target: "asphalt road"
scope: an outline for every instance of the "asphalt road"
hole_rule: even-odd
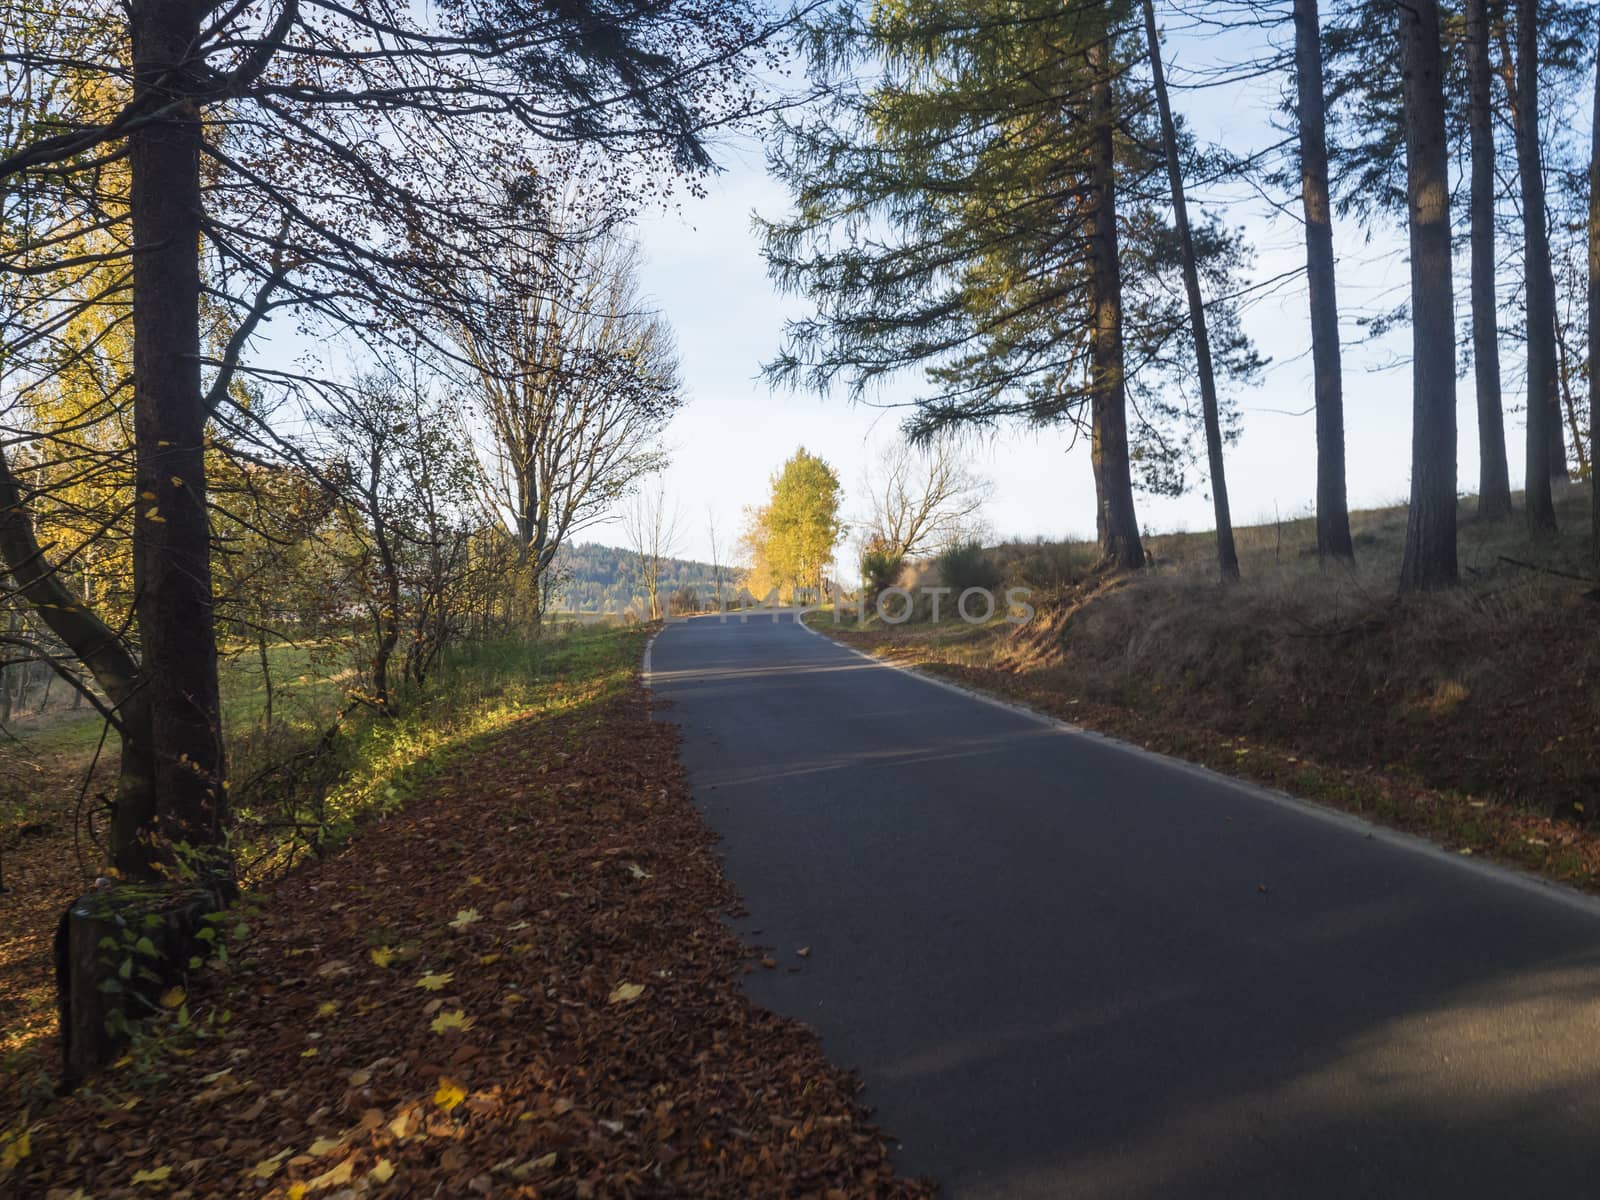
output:
[[[780,966],[747,977],[755,1001],[811,1024],[833,1062],[859,1070],[903,1172],[932,1175],[949,1197],[1600,1197],[1600,906],[1569,893],[872,663],[783,617],[670,624],[652,647],[652,683],[684,735],[683,760],[750,913],[738,931],[773,950]]]

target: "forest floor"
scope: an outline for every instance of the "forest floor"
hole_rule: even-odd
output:
[[[576,635],[501,721],[434,757],[402,806],[361,826],[337,853],[301,864],[250,892],[228,924],[227,953],[163,1000],[169,1010],[112,1068],[68,1098],[49,1097],[37,1070],[50,1040],[37,1038],[0,1071],[0,1196],[67,1197],[642,1196],[920,1196],[926,1187],[893,1177],[881,1137],[855,1102],[855,1080],[828,1065],[808,1030],[749,1004],[738,986],[741,974],[778,965],[740,944],[722,920],[736,905],[677,762],[675,731],[651,718],[651,700],[635,677],[643,631],[602,630]]]
[[[925,601],[905,624],[824,611],[808,617],[811,626],[862,650],[1016,700],[1067,721],[1421,835],[1460,853],[1491,857],[1565,883],[1600,892],[1600,634],[1600,594],[1588,563],[1588,488],[1576,484],[1558,491],[1562,536],[1530,546],[1519,514],[1507,523],[1481,525],[1463,501],[1460,540],[1463,585],[1446,593],[1401,599],[1395,593],[1406,518],[1403,507],[1351,514],[1357,557],[1353,566],[1319,564],[1309,519],[1237,529],[1243,581],[1227,588],[1218,584],[1212,533],[1147,536],[1154,565],[1143,573],[1103,575],[1093,570],[1093,546],[1037,543],[1004,545],[993,550],[1007,586],[1031,586],[1035,616],[1019,625],[998,616],[979,626],[948,617],[932,623]]]

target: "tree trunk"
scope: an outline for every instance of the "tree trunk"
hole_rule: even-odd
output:
[[[1597,411],[1596,397],[1600,390],[1600,72],[1597,73],[1591,134],[1591,157],[1589,175],[1588,252],[1588,332],[1590,396],[1589,414],[1591,511],[1591,555],[1596,567],[1600,570],[1600,415]]]
[[[273,721],[274,689],[268,643],[265,633],[257,631],[257,652],[262,674],[264,701],[262,720],[262,728],[270,730]]]
[[[197,105],[180,101],[204,86],[190,52],[200,40],[200,6],[187,0],[134,0],[130,21],[135,96],[156,92],[171,106],[162,118],[138,127],[128,136],[133,260],[134,409],[137,492],[134,553],[139,567],[137,601],[156,765],[158,850],[186,845],[208,862],[194,864],[206,874],[227,873],[222,851],[226,803],[204,461],[206,416],[201,385],[199,245],[201,236],[200,123]]]
[[[1497,316],[1495,221],[1496,170],[1492,104],[1492,69],[1489,57],[1489,21],[1486,0],[1466,0],[1466,57],[1469,82],[1469,121],[1471,146],[1470,232],[1471,248],[1471,311],[1480,459],[1478,517],[1488,522],[1507,518],[1512,510],[1503,414]]]
[[[1188,215],[1174,121],[1165,80],[1153,0],[1143,0],[1143,10],[1155,92],[1160,117],[1167,168],[1195,346],[1214,510],[1219,568],[1223,581],[1238,580],[1239,570],[1226,485],[1219,407],[1205,312]]]
[[[1133,499],[1126,410],[1125,365],[1122,326],[1122,297],[1116,216],[1114,127],[1116,115],[1107,44],[1100,42],[1090,52],[1090,65],[1096,76],[1090,86],[1093,226],[1091,256],[1092,322],[1091,359],[1093,379],[1091,459],[1096,483],[1098,506],[1097,523],[1103,563],[1120,568],[1143,567],[1145,560]]]
[[[1317,452],[1317,548],[1320,556],[1350,559],[1353,555],[1347,504],[1340,338],[1332,231],[1322,58],[1317,0],[1294,0],[1293,15],[1296,45],[1297,106],[1312,345]]]
[[[1547,237],[1546,210],[1538,120],[1538,97],[1536,0],[1516,0],[1516,101],[1513,117],[1523,210],[1525,289],[1527,321],[1527,377],[1526,508],[1529,531],[1535,538],[1555,533],[1556,523],[1550,481],[1557,473],[1556,444],[1561,435],[1555,385],[1554,284]],[[1564,470],[1564,450],[1558,457]]]
[[[1455,330],[1453,302],[1448,163],[1438,4],[1436,0],[1397,0],[1403,48],[1403,99],[1405,120],[1413,321],[1413,416],[1411,493],[1400,585],[1406,591],[1448,586],[1457,582],[1456,529],[1456,451]]]
[[[111,863],[124,878],[144,880],[155,877],[155,856],[151,836],[155,820],[156,779],[149,707],[149,690],[140,667],[119,637],[68,589],[38,543],[26,505],[4,452],[0,447],[0,554],[20,595],[92,675],[105,695],[117,722],[121,746],[120,766],[109,837]]]

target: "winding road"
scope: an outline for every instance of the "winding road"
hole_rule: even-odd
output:
[[[932,1176],[946,1197],[1355,1197],[1600,1196],[1600,903],[886,666],[801,627],[787,614],[673,622],[655,640],[647,667],[665,719],[680,725],[691,782],[749,911],[737,932],[771,949],[778,966],[746,977],[754,1001],[812,1025],[833,1062],[858,1070],[902,1173]]]

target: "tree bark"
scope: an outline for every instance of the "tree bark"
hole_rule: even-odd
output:
[[[1561,435],[1555,384],[1554,283],[1548,248],[1546,208],[1538,118],[1537,29],[1537,0],[1516,0],[1516,100],[1513,115],[1523,213],[1527,343],[1526,513],[1530,532],[1535,538],[1555,533],[1556,521],[1550,482],[1564,466],[1564,451],[1557,455],[1556,444]]]
[[[134,0],[130,20],[135,98],[155,93],[170,106],[167,114],[128,135],[133,262],[134,410],[137,502],[134,528],[139,620],[156,764],[158,849],[207,859],[190,865],[208,875],[228,872],[222,849],[226,804],[204,459],[206,414],[201,383],[200,345],[201,127],[197,105],[190,99],[203,85],[191,52],[200,41],[202,6],[193,0]]]
[[[1294,0],[1293,14],[1296,46],[1297,107],[1312,344],[1317,452],[1317,546],[1320,557],[1353,558],[1347,503],[1340,337],[1332,231],[1322,54],[1317,0]]]
[[[1225,475],[1219,407],[1205,311],[1188,214],[1174,120],[1164,74],[1153,0],[1143,0],[1144,18],[1153,79],[1161,125],[1169,181],[1194,340],[1213,501],[1219,571],[1224,581],[1238,580],[1240,574],[1229,505]]]
[[[1477,517],[1494,522],[1510,515],[1512,508],[1504,428],[1497,316],[1495,221],[1496,170],[1492,104],[1492,69],[1489,57],[1489,23],[1487,0],[1466,0],[1466,58],[1469,87],[1469,122],[1471,151],[1470,226],[1471,260],[1471,311],[1480,462]]]
[[[1090,273],[1092,298],[1091,362],[1093,378],[1091,458],[1096,484],[1098,507],[1097,524],[1103,563],[1119,568],[1140,568],[1146,563],[1133,498],[1127,424],[1122,302],[1115,191],[1115,101],[1105,41],[1090,49],[1089,59],[1094,78],[1091,84],[1091,198],[1093,223]]]
[[[1400,585],[1406,591],[1443,587],[1457,582],[1456,521],[1456,428],[1455,351],[1448,166],[1438,0],[1397,0],[1403,48],[1403,97],[1406,141],[1413,320],[1413,415],[1411,492]]]
[[[1596,568],[1600,570],[1600,416],[1596,412],[1596,397],[1600,390],[1600,70],[1597,70],[1591,137],[1591,158],[1589,171],[1588,254],[1588,331],[1590,402],[1589,416],[1591,511],[1591,555]]]

